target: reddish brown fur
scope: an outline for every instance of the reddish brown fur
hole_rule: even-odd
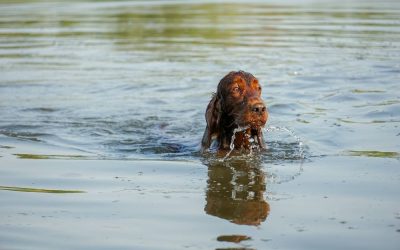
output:
[[[231,141],[234,129],[240,127],[248,127],[244,132],[236,132],[234,144],[236,149],[248,149],[250,144],[249,138],[253,138],[258,143],[260,147],[264,147],[264,143],[262,139],[262,133],[261,129],[265,124],[268,118],[268,113],[265,105],[261,97],[261,87],[258,81],[252,74],[242,71],[232,71],[222,78],[218,85],[216,94],[214,94],[207,108],[205,116],[207,124],[202,141],[202,150],[209,148],[214,137],[218,144],[218,148],[221,150],[230,148]]]

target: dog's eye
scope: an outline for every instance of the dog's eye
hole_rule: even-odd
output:
[[[234,93],[240,92],[240,88],[238,87],[234,87],[233,90]]]
[[[261,85],[260,87],[259,85],[258,90],[261,91],[262,89]]]

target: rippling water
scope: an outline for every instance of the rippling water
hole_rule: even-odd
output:
[[[398,80],[400,70],[399,59],[399,5],[391,2],[378,4],[372,2],[337,4],[333,2],[292,4],[236,3],[217,4],[192,2],[188,3],[136,2],[35,3],[1,4],[0,28],[1,106],[0,134],[74,148],[103,157],[130,158],[148,156],[152,158],[191,155],[196,152],[204,125],[203,112],[221,76],[232,70],[242,69],[251,72],[261,80],[265,90],[263,94],[271,113],[270,124],[291,128],[314,146],[312,150],[315,154],[336,153],[345,149],[355,149],[347,135],[355,129],[360,130],[360,137],[379,129],[378,138],[387,146],[393,135],[390,128],[400,123]],[[367,141],[364,147],[371,148]],[[375,148],[376,140],[371,140]]]
[[[143,160],[203,163],[209,167],[207,182],[187,184],[194,190],[204,188],[207,202],[204,209],[206,213],[238,224],[259,225],[265,222],[271,206],[266,201],[290,199],[290,191],[281,191],[276,187],[266,192],[265,181],[276,185],[289,182],[307,170],[307,164],[334,165],[339,162],[346,166],[350,161],[355,167],[371,166],[370,172],[376,171],[375,166],[389,164],[392,172],[377,172],[377,177],[394,172],[392,181],[399,180],[399,171],[393,169],[400,161],[400,139],[400,3],[396,1],[224,1],[216,3],[209,1],[64,1],[51,2],[33,1],[9,1],[0,3],[0,150],[0,164],[13,155],[21,159],[98,160],[103,164],[103,160]],[[259,78],[264,90],[262,95],[271,115],[264,134],[269,150],[263,154],[224,163],[204,158],[199,155],[200,140],[205,127],[204,111],[219,81],[228,71],[241,69],[250,72]],[[222,213],[220,200],[231,199],[216,184],[219,175],[228,177],[218,185],[235,189],[254,185],[237,176],[257,177],[257,185],[245,195],[252,203],[238,206],[245,210],[247,206],[261,206],[259,217],[248,217],[238,212]],[[12,174],[13,170],[2,170],[9,179],[0,180],[0,195],[16,186],[15,191],[27,192],[33,181],[22,181]],[[264,247],[269,241],[268,235],[251,240],[237,236],[219,237],[216,241],[241,242],[240,247]],[[217,247],[188,239],[188,246]],[[174,184],[168,182],[163,191],[175,193]],[[163,248],[148,244],[151,240],[144,237],[142,247]],[[315,180],[325,175],[318,173],[314,178],[305,176],[305,180]],[[277,234],[271,246],[282,248],[286,245],[276,245]],[[399,231],[398,220],[389,224]],[[395,213],[392,205],[386,204],[391,215]],[[42,178],[50,182],[49,193],[53,188],[49,176]],[[151,206],[152,202],[142,204],[144,210]],[[295,229],[303,233],[304,223]],[[333,173],[333,181],[342,179]],[[250,171],[247,164],[258,166]],[[44,190],[39,186],[31,192]],[[97,192],[97,186],[87,189]],[[203,178],[201,173],[192,178]],[[394,184],[390,188],[397,189],[399,185]],[[89,175],[104,173],[100,170]],[[182,218],[176,216],[174,224]],[[155,187],[149,182],[150,191]],[[206,229],[199,234],[207,235]]]

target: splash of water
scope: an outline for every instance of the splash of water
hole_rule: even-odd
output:
[[[299,149],[299,158],[304,159],[305,159],[305,155],[304,152],[305,152],[303,143],[299,136],[296,135],[295,132],[286,127],[281,127],[271,126],[266,127],[268,128],[263,128],[263,129],[265,132],[266,133],[274,131],[282,132],[286,132],[292,137],[295,139]]]
[[[225,156],[222,160],[223,161],[225,161],[230,155],[233,151],[235,146],[234,143],[236,137],[236,133],[239,132],[245,131],[245,130],[249,128],[249,126],[244,127],[240,127],[239,125],[239,127],[234,129],[233,134],[231,140],[230,146],[230,150]]]
[[[268,134],[270,132],[284,132],[288,134],[289,136],[295,140],[298,147],[298,153],[297,151],[298,159],[304,160],[305,158],[305,151],[303,143],[300,137],[295,134],[296,133],[287,127],[269,126],[265,128],[262,128],[264,133],[264,134]],[[239,127],[234,129],[230,145],[230,150],[226,154],[220,161],[226,161],[230,156],[235,148],[234,142],[236,137],[236,133],[244,131],[250,127],[248,126],[244,127]],[[256,140],[250,136],[252,135],[246,134],[245,135],[248,139],[250,143],[249,153],[248,155],[252,155],[254,150],[258,149],[259,147],[255,141]]]

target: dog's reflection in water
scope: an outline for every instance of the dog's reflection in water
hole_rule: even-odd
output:
[[[227,162],[216,162],[208,164],[208,176],[206,198],[205,212],[210,215],[216,216],[230,221],[230,222],[242,225],[260,225],[268,216],[270,209],[269,205],[264,199],[264,193],[266,190],[265,175],[258,164],[244,160],[231,160]]]

